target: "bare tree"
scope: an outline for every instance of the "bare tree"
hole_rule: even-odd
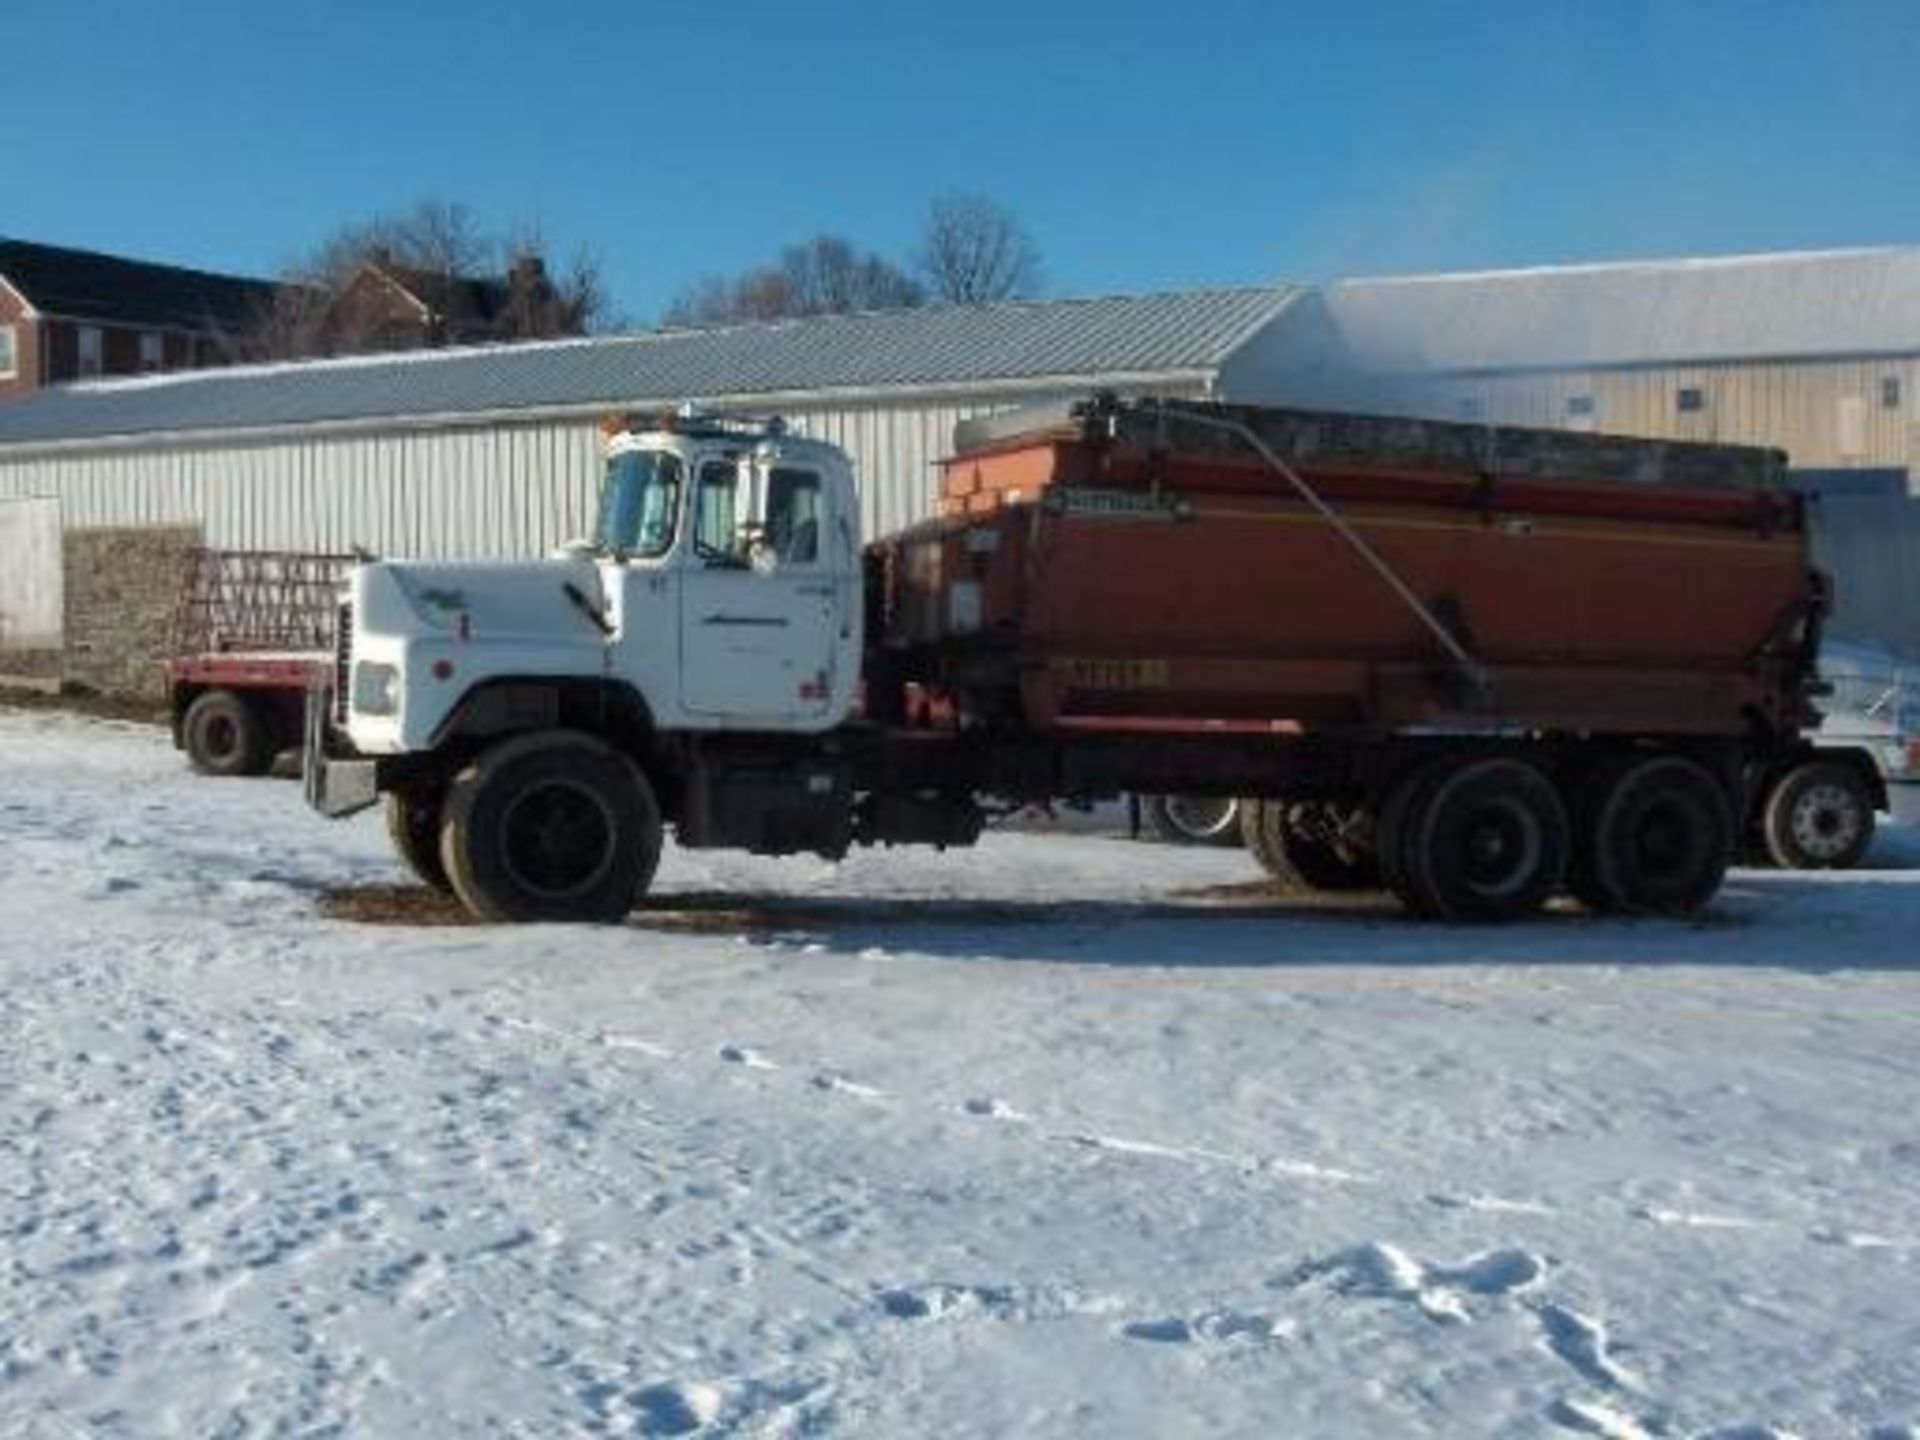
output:
[[[862,251],[841,236],[822,235],[782,250],[776,262],[733,277],[705,277],[682,290],[669,304],[662,318],[667,325],[697,326],[878,309],[908,308],[925,303],[925,289],[907,273],[878,254]]]
[[[1010,210],[986,196],[961,194],[942,198],[932,205],[917,260],[935,297],[950,303],[975,304],[1029,295],[1039,288],[1041,267],[1038,250]]]
[[[277,294],[230,348],[249,358],[291,358],[438,343],[451,339],[517,340],[586,333],[606,317],[607,300],[598,260],[588,251],[577,252],[564,274],[552,275],[541,260],[538,228],[523,224],[510,229],[505,242],[491,239],[469,209],[456,203],[428,200],[401,214],[376,217],[341,227],[284,268]],[[395,325],[378,305],[342,305],[369,266],[388,275],[451,323],[453,335]]]

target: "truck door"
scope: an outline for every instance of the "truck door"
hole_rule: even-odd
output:
[[[836,547],[829,544],[828,492],[821,475],[810,468],[777,461],[762,467],[711,459],[701,465],[689,513],[693,531],[681,593],[681,659],[684,707],[732,727],[798,725],[827,712],[838,632]]]

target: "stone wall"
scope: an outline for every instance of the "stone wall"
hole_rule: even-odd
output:
[[[143,528],[83,528],[66,530],[63,542],[65,578],[65,682],[71,688],[128,698],[161,699],[167,694],[162,662],[169,656],[178,598],[204,535],[198,526]]]

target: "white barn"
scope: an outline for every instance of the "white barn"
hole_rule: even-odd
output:
[[[783,414],[799,431],[837,442],[855,458],[868,534],[928,517],[955,421],[988,410],[1086,395],[1096,390],[1256,400],[1273,396],[1281,321],[1302,292],[1288,286],[871,313],[732,327],[254,367],[73,386],[0,408],[0,499],[57,499],[65,528],[197,525],[215,547],[341,551],[356,544],[385,554],[491,557],[537,554],[589,529],[598,480],[596,420],[607,412],[694,399],[722,411]]]

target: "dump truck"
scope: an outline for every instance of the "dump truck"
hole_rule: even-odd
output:
[[[266,774],[277,756],[302,744],[307,690],[330,669],[338,591],[353,555],[202,547],[192,553],[178,593],[165,669],[173,741],[197,772],[223,778]]]
[[[1421,917],[1510,921],[1567,892],[1597,911],[1677,913],[1703,906],[1721,883],[1755,784],[1805,756],[1825,586],[1809,565],[1804,514],[1773,451],[1192,402],[1097,397],[1068,408],[962,423],[932,520],[863,545],[853,469],[840,449],[769,422],[641,416],[609,423],[597,531],[543,562],[358,564],[346,585],[330,674],[308,697],[307,800],[329,816],[384,804],[396,849],[418,875],[487,920],[618,920],[644,900],[668,829],[681,847],[842,856],[853,845],[967,846],[1000,813],[1134,792],[1257,797],[1316,847],[1329,883],[1381,885]]]

